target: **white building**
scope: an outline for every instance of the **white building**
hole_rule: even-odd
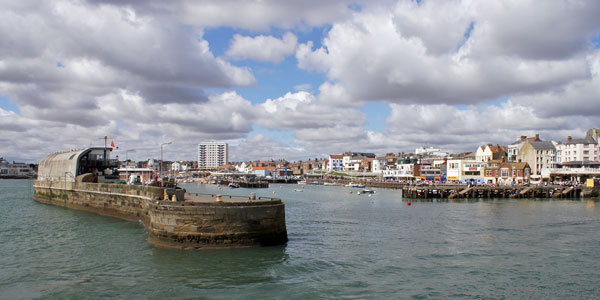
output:
[[[596,141],[591,138],[577,139],[573,139],[569,137],[567,143],[556,143],[556,155],[558,163],[562,163],[574,161],[596,161],[600,159],[600,150],[598,145]]]
[[[485,181],[484,176],[484,170],[486,166],[486,163],[481,161],[476,160],[458,159],[451,159],[446,162],[446,175],[448,181],[459,181],[462,183],[482,183]]]
[[[360,168],[360,164],[362,160],[363,157],[349,154],[350,155],[344,155],[343,158],[343,164],[344,170],[349,171],[358,171]]]
[[[171,170],[174,172],[186,171],[190,168],[189,167],[184,161],[176,161],[171,164]]]
[[[378,174],[383,172],[385,168],[386,164],[386,157],[384,156],[375,157],[372,163],[372,172]]]
[[[31,176],[35,174],[34,170],[27,164],[23,163],[9,163],[5,161],[0,161],[0,177],[9,176]]]
[[[417,155],[430,156],[443,157],[447,157],[448,153],[444,151],[443,151],[439,148],[430,147],[426,148],[425,147],[415,148],[415,154]]]
[[[236,165],[235,164],[236,171],[242,173],[248,173],[250,170],[249,165],[248,165],[244,162],[241,163]]]
[[[329,172],[336,171],[344,171],[343,156],[344,155],[329,155],[328,163],[327,165],[327,169]]]
[[[228,144],[220,142],[204,142],[198,144],[198,168],[217,168],[228,163]]]

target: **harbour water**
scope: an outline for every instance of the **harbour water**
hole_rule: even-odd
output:
[[[0,299],[367,299],[600,299],[600,202],[592,200],[480,200],[469,202],[413,202],[411,206],[401,199],[400,191],[379,189],[373,196],[350,194],[351,188],[306,185],[303,192],[294,192],[300,185],[273,185],[268,189],[219,189],[213,185],[185,185],[188,192],[246,195],[256,191],[257,196],[280,197],[285,201],[289,242],[286,246],[209,251],[187,251],[156,249],[146,242],[147,234],[142,224],[38,203],[32,200],[32,182],[27,180],[0,180]]]

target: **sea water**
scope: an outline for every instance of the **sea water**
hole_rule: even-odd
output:
[[[600,299],[600,203],[593,200],[498,200],[484,199],[467,202],[414,202],[409,207],[398,190],[378,189],[375,195],[356,195],[358,189],[330,186],[271,185],[269,189],[230,189],[209,185],[188,184],[184,186],[189,192],[203,193],[264,196],[281,198],[286,206],[286,219],[289,241],[285,246],[208,251],[165,250],[152,247],[147,241],[147,231],[142,224],[39,203],[32,200],[32,180],[0,180],[0,299],[354,299]]]

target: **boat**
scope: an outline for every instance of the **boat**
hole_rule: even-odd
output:
[[[366,186],[364,185],[363,185],[355,183],[350,182],[350,183],[345,186],[348,187],[359,188],[363,188]]]
[[[328,186],[336,186],[339,184],[335,183],[326,182],[324,183],[323,184],[323,185]]]
[[[240,187],[239,184],[235,183],[229,183],[228,187],[232,189],[234,188],[238,188]]]
[[[299,181],[296,183],[301,184],[307,184],[307,183],[304,179],[303,181]]]
[[[363,194],[375,194],[376,192],[374,190],[368,189],[364,189],[360,192]]]
[[[294,192],[303,192],[303,189],[294,189]]]

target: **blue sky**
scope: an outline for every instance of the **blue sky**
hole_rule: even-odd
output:
[[[0,108],[1,108],[5,110],[12,111],[18,114],[20,113],[19,111],[19,107],[10,101],[10,98],[6,96],[1,96],[0,94]]]
[[[88,146],[91,138],[108,136],[124,149],[144,149],[130,154],[134,160],[156,157],[161,142],[175,141],[165,154],[168,159],[194,160],[197,142],[222,140],[231,144],[231,160],[250,160],[276,157],[295,160],[349,151],[384,153],[410,152],[423,145],[436,146],[451,152],[471,151],[481,144],[508,144],[519,136],[540,134],[544,139],[560,141],[569,136],[583,136],[587,129],[600,126],[600,108],[597,97],[600,87],[600,2],[589,0],[575,2],[517,1],[359,1],[353,0],[307,1],[172,1],[167,4],[157,0],[137,2],[51,0],[41,4],[32,0],[22,0],[20,5],[5,5],[0,12],[0,34],[5,42],[0,44],[0,127],[2,131],[0,156],[13,160],[34,162],[51,152]]]

